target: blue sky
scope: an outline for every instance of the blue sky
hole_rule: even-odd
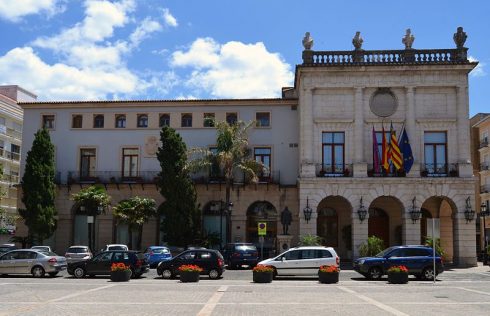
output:
[[[208,0],[0,0],[0,27],[3,33],[0,48],[0,84],[17,84],[37,94],[41,100],[158,99],[247,98],[280,96],[281,87],[292,85],[295,65],[301,63],[301,39],[306,31],[310,31],[315,41],[313,50],[352,50],[351,40],[356,31],[360,31],[364,41],[363,49],[403,49],[401,39],[408,27],[416,37],[413,48],[454,48],[452,36],[458,26],[463,26],[468,35],[469,55],[481,64],[470,75],[470,114],[490,111],[490,107],[486,93],[490,85],[490,18],[490,1],[474,1],[467,5],[461,1],[364,1]]]

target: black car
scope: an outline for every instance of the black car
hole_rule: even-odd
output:
[[[234,269],[239,267],[243,265],[247,265],[251,267],[255,266],[258,263],[259,259],[258,251],[255,245],[251,243],[231,243],[226,245],[223,254],[227,265],[229,269]]]
[[[386,249],[380,253],[373,257],[365,257],[356,259],[353,264],[354,270],[368,278],[373,279],[379,279],[386,274],[388,269],[393,266],[398,266],[402,265],[407,267],[409,274],[414,275],[418,278],[428,280],[434,279],[434,263],[433,248],[420,245],[413,246],[394,246]],[[443,258],[437,253],[435,254],[436,268],[436,275],[444,272]]]
[[[77,278],[82,278],[86,275],[92,276],[99,275],[110,275],[111,267],[112,263],[124,263],[130,266],[133,278],[137,278],[149,271],[149,266],[143,254],[143,253],[135,251],[105,251],[98,254],[89,260],[70,263],[68,265],[67,272]]]
[[[210,279],[219,279],[225,269],[224,266],[224,259],[220,252],[216,250],[206,249],[196,249],[194,250],[188,250],[183,252],[170,260],[160,262],[157,268],[157,274],[161,276],[165,279],[169,279],[174,277],[179,274],[178,268],[183,265],[187,265],[189,264],[196,265],[202,268],[204,270],[200,273],[209,275]]]

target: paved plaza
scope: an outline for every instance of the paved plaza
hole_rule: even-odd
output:
[[[339,284],[331,285],[319,284],[315,278],[289,278],[276,280],[269,284],[255,284],[251,282],[252,276],[251,270],[226,271],[223,278],[219,280],[211,280],[203,276],[198,284],[184,284],[177,280],[164,280],[158,277],[153,270],[143,278],[125,283],[113,283],[106,277],[88,278],[80,280],[64,275],[54,278],[35,279],[31,277],[0,277],[0,315],[299,315],[303,314],[314,315],[389,315],[488,315],[490,308],[490,268],[481,266],[474,268],[449,270],[440,275],[436,284],[430,282],[411,280],[408,285],[389,285],[385,277],[382,281],[367,281],[352,270],[342,270]]]

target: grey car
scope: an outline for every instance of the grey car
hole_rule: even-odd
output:
[[[61,271],[67,269],[67,263],[65,257],[63,257],[51,252],[46,252],[28,249],[21,249],[8,252],[0,256],[0,275],[15,274],[31,274],[35,277],[43,277],[46,273],[53,277],[57,275]]]
[[[92,258],[93,256],[88,246],[84,246],[80,245],[78,246],[72,246],[68,248],[65,254],[65,257],[68,263],[72,263],[75,262],[88,260]]]

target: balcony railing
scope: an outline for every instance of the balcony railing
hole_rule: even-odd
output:
[[[422,164],[421,169],[421,176],[424,177],[458,177],[458,171],[457,164],[444,164],[440,163],[442,164]]]
[[[321,51],[303,50],[303,65],[314,66],[331,66],[354,65],[374,65],[407,64],[447,64],[468,62],[466,48],[460,49],[420,49],[398,50],[362,50],[340,51]]]
[[[4,173],[1,177],[1,180],[6,182],[13,183],[19,183],[19,175],[5,174]]]
[[[490,184],[485,184],[487,185],[482,185],[480,188],[480,193],[490,193]]]
[[[145,184],[156,183],[158,180],[158,173],[161,171],[142,171],[133,173],[130,175],[125,175],[120,171],[97,171],[93,172],[81,173],[77,171],[69,171],[67,178],[67,184],[97,183],[104,184],[122,184],[124,183],[131,184],[135,183],[140,184]]]
[[[191,177],[195,183],[200,184],[225,184],[226,180],[224,176],[219,174],[210,174],[206,175],[201,173],[191,175]],[[257,175],[258,179],[257,183],[269,183],[280,184],[280,171],[273,170],[268,172],[264,172]],[[233,183],[237,184],[246,183],[251,183],[251,179],[248,179],[243,173],[239,173],[234,176]]]
[[[489,143],[488,139],[484,138],[486,139],[483,139],[481,140],[479,145],[479,149],[486,147],[490,146],[489,145]]]
[[[316,164],[316,173],[317,177],[352,177],[352,164]]]
[[[20,159],[20,154],[18,153],[8,151],[2,148],[0,148],[0,157],[2,157],[6,159],[9,159],[15,161],[19,161]]]
[[[369,164],[368,167],[368,177],[406,177],[406,173],[403,171],[398,171],[394,166],[390,165],[389,171],[387,171],[380,167],[380,170],[376,171],[373,164]]]
[[[6,134],[11,137],[21,140],[22,138],[22,132],[16,130],[11,128],[7,128],[6,130]]]
[[[480,165],[480,171],[486,171],[490,170],[490,166],[489,163],[483,163],[481,164]]]

